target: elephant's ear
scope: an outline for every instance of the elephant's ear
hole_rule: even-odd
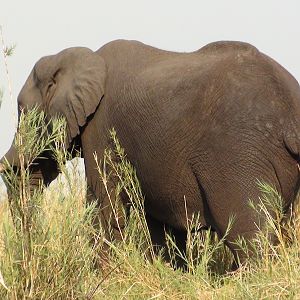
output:
[[[49,115],[62,115],[66,118],[67,124],[67,147],[69,147],[74,138],[80,133],[80,127],[85,125],[89,116],[95,112],[100,102],[104,95],[105,82],[106,78],[106,66],[104,60],[97,54],[87,48],[70,48],[57,54],[59,60],[57,70],[57,74],[55,74],[57,87],[53,97],[48,105]]]

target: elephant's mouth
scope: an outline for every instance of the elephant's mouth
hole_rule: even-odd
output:
[[[42,156],[35,159],[31,162],[29,166],[30,178],[30,185],[34,187],[39,186],[41,182],[46,186],[50,184],[52,180],[56,178],[59,172],[58,163],[52,158],[51,153],[44,152]],[[8,151],[0,160],[0,173],[3,177],[8,170],[9,174],[11,170],[17,176],[20,174],[21,166],[27,170],[28,164],[28,160],[25,158],[22,166],[19,156],[13,143],[11,147]]]

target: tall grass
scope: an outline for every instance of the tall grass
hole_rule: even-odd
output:
[[[71,167],[65,168],[66,153],[62,145],[62,136],[63,124],[58,121],[50,135],[45,135],[45,140],[41,139],[40,128],[46,126],[44,116],[35,112],[23,117],[27,132],[19,131],[26,135],[31,130],[39,134],[29,134],[25,141],[38,138],[46,149],[52,147],[63,174],[46,190],[39,189],[34,193],[30,192],[28,169],[24,167],[24,175],[19,174],[17,178],[7,178],[15,185],[10,185],[11,193],[10,209],[7,201],[3,202],[1,209],[1,228],[0,269],[5,286],[0,286],[0,299],[270,299],[298,299],[300,278],[298,218],[294,219],[297,226],[285,225],[293,244],[288,243],[284,237],[281,223],[282,211],[280,195],[270,186],[260,183],[262,195],[260,204],[252,208],[267,219],[268,230],[258,228],[257,236],[253,243],[252,247],[258,255],[251,259],[246,268],[242,268],[234,273],[228,272],[233,257],[224,245],[224,239],[218,239],[210,232],[198,232],[198,216],[194,216],[192,220],[187,220],[188,237],[186,254],[180,253],[187,264],[187,270],[174,269],[172,264],[165,262],[160,255],[154,253],[145,219],[142,191],[135,173],[117,139],[115,131],[111,133],[114,148],[107,150],[99,168],[99,179],[106,185],[112,176],[119,179],[112,203],[118,200],[121,190],[126,192],[131,204],[131,214],[121,241],[104,240],[109,249],[107,266],[103,269],[95,266],[95,262],[98,258],[99,246],[94,247],[92,236],[99,234],[91,224],[96,210],[95,205],[85,205],[86,187],[85,181],[75,168],[78,161],[72,161]],[[29,164],[33,159],[32,154],[41,154],[41,148],[30,152],[30,157],[26,151],[37,144],[22,148],[23,142],[19,147],[20,154]],[[171,236],[166,234],[169,244],[169,254],[178,255],[176,245]],[[276,236],[279,242],[275,247],[269,240],[270,233]],[[112,196],[111,190],[106,190]]]
[[[82,184],[77,185],[74,175],[72,182],[69,169],[63,167],[64,177],[68,179],[68,188],[59,180],[52,192],[56,197],[49,195],[50,190],[43,195],[41,186],[32,192],[30,184],[30,168],[34,165],[34,160],[45,151],[53,150],[59,160],[58,165],[63,166],[66,159],[64,156],[66,152],[59,149],[58,145],[62,145],[64,126],[62,120],[57,120],[51,123],[51,133],[49,134],[49,125],[46,121],[44,115],[35,109],[25,114],[21,113],[19,126],[14,146],[18,149],[20,165],[19,173],[15,174],[13,169],[8,165],[5,181],[9,191],[9,206],[10,214],[3,214],[3,250],[2,270],[8,289],[5,295],[17,299],[24,298],[37,299],[50,298],[54,299],[71,298],[75,295],[85,295],[90,287],[86,285],[88,277],[93,275],[96,271],[92,269],[93,252],[89,244],[89,235],[94,231],[91,225],[92,211],[92,206],[84,207],[84,193]]]

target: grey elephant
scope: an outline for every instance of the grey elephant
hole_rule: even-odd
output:
[[[104,228],[108,225],[111,209],[96,168],[95,151],[100,159],[110,143],[109,130],[114,127],[129,159],[135,168],[145,196],[145,206],[146,216],[153,244],[164,246],[164,226],[171,228],[179,247],[185,248],[187,220],[195,213],[200,213],[200,221],[204,228],[212,228],[222,237],[232,215],[236,218],[226,240],[236,259],[242,263],[245,259],[234,242],[241,236],[248,241],[255,237],[257,217],[248,204],[249,198],[257,204],[261,193],[257,185],[257,180],[271,184],[282,196],[286,211],[294,200],[299,184],[299,174],[298,170],[300,138],[300,85],[284,68],[249,44],[240,42],[217,42],[209,44],[194,52],[188,53],[178,53],[161,50],[136,41],[116,40],[105,45],[95,52],[87,48],[69,48],[55,55],[43,57],[35,65],[18,97],[18,109],[29,109],[38,104],[49,118],[58,115],[65,117],[67,124],[67,135],[66,146],[69,150],[74,145],[82,150],[87,178],[88,191],[98,199],[101,221]],[[40,178],[46,185],[56,178],[58,169],[52,156],[48,154],[48,158],[37,162],[33,178]],[[13,146],[4,157],[17,168],[18,164],[17,154]],[[119,238],[118,230],[115,226],[115,238]]]

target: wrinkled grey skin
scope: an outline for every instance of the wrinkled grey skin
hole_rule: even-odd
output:
[[[253,237],[257,229],[258,218],[248,204],[249,198],[256,204],[260,195],[256,180],[268,182],[282,194],[286,211],[294,200],[299,183],[298,169],[300,138],[300,93],[299,84],[284,68],[249,44],[238,42],[218,42],[210,44],[193,53],[177,53],[160,50],[135,41],[118,40],[107,44],[95,52],[85,48],[72,48],[64,50],[56,55],[44,57],[34,67],[18,97],[18,107],[27,109],[39,103],[49,117],[59,114],[67,119],[67,148],[74,144],[81,148],[84,160],[89,191],[89,198],[97,198],[101,209],[100,218],[102,223],[107,225],[110,208],[97,172],[93,153],[97,153],[99,158],[103,157],[104,149],[110,145],[109,129],[115,128],[119,139],[129,159],[136,169],[145,197],[145,206],[149,228],[154,244],[163,245],[164,226],[172,229],[180,248],[185,246],[186,217],[200,211],[203,228],[212,227],[221,237],[225,231],[230,217],[235,215],[235,221],[226,242],[236,256],[243,262],[244,257],[233,243],[239,236],[249,240]],[[49,155],[48,165],[40,161],[35,172],[48,185],[59,173]],[[9,161],[17,166],[18,162],[13,148],[5,155]],[[115,235],[118,239],[118,231],[116,227]]]

